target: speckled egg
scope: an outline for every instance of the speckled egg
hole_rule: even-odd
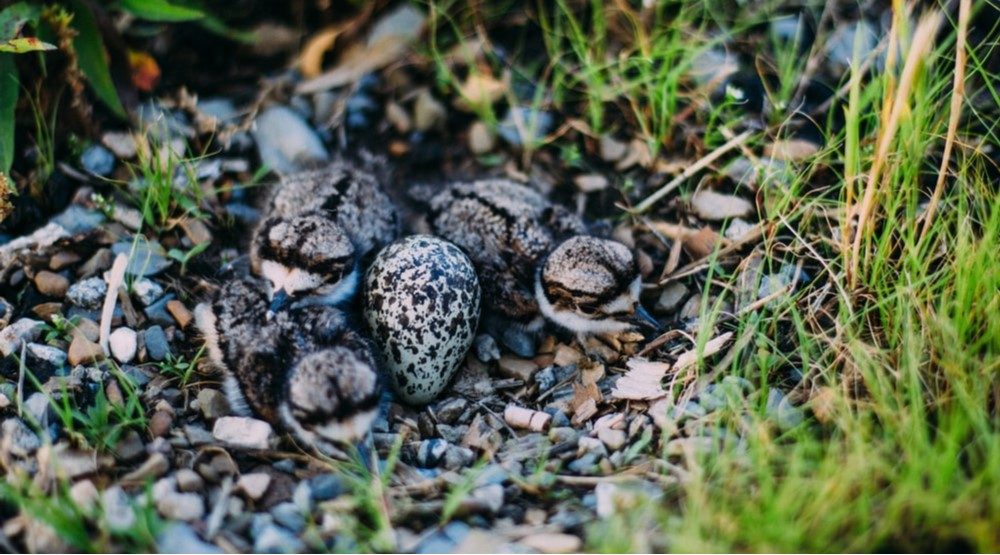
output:
[[[399,240],[385,247],[377,256],[366,274],[363,301],[364,320],[381,355],[391,384],[401,399],[412,404],[425,404],[431,401],[445,388],[463,360],[474,339],[480,314],[480,287],[473,265],[464,253],[453,244],[433,236],[417,235]]]

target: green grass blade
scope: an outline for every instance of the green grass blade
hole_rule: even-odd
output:
[[[15,110],[18,100],[20,87],[17,75],[17,70],[12,54],[0,53],[0,173],[7,174],[13,162],[14,150],[15,118]]]
[[[191,7],[183,6],[171,3],[165,0],[122,0],[122,6],[124,10],[129,12],[141,19],[160,22],[173,22],[192,21],[202,19],[205,15],[204,11]]]

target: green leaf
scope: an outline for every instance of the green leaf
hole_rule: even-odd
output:
[[[16,38],[25,24],[30,23],[36,27],[41,11],[41,6],[24,2],[17,2],[0,11],[0,40],[7,40]]]
[[[13,55],[0,53],[0,173],[7,175],[13,162],[14,150],[15,120],[15,110],[18,99],[20,87]]]
[[[34,37],[21,37],[0,42],[0,52],[17,53],[23,53],[35,51],[44,51],[57,49],[55,45],[42,41]]]
[[[122,0],[122,8],[141,19],[162,22],[174,22],[198,20],[205,17],[205,13],[199,9],[173,4],[166,0]]]
[[[97,97],[115,114],[123,119],[127,116],[111,77],[102,37],[92,13],[81,0],[72,0],[71,4],[73,8],[73,27],[79,32],[72,42],[77,54],[79,68],[87,78]]]

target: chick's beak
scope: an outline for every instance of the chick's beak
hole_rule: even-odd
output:
[[[630,322],[638,328],[645,328],[654,331],[659,330],[661,326],[659,322],[643,308],[640,304],[636,304],[635,312],[630,320]]]
[[[292,301],[292,297],[283,289],[279,289],[274,293],[267,315],[267,319],[271,320],[275,314],[287,308]]]

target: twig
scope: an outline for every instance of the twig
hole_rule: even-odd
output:
[[[105,356],[110,354],[108,343],[116,300],[119,288],[123,282],[126,269],[130,258],[126,254],[122,253],[116,257],[109,274],[107,291],[103,305],[100,326],[99,344]]]
[[[646,211],[665,196],[670,193],[695,174],[713,163],[726,153],[747,141],[753,134],[753,130],[747,130],[731,139],[694,163],[662,187],[633,208],[627,211],[632,214],[640,214]]]
[[[960,0],[956,50],[956,55],[953,90],[950,107],[950,116],[945,144],[938,176],[934,191],[924,216],[924,222],[918,244],[922,242],[929,231],[932,220],[943,192],[947,170],[959,123],[964,93],[964,85],[966,65],[966,43],[968,26],[971,9],[971,0]]]

